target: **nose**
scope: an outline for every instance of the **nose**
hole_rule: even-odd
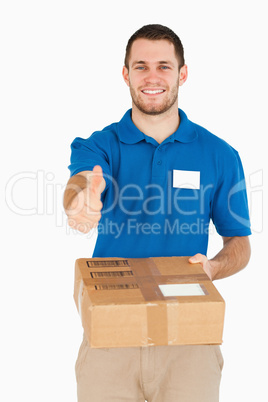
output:
[[[145,77],[145,82],[148,84],[158,84],[160,82],[160,78],[158,73],[157,70],[149,69]]]

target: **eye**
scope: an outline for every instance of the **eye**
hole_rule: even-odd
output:
[[[136,70],[143,70],[146,68],[142,66],[138,66],[137,65]]]
[[[160,69],[165,70],[167,70],[171,68],[167,66],[166,66],[160,66]]]

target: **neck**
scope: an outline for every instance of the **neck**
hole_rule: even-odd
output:
[[[132,107],[132,120],[136,127],[145,134],[153,138],[160,144],[177,130],[179,126],[180,120],[178,112],[178,107],[177,105],[173,107],[168,111],[164,113],[157,115],[149,115],[142,112],[133,104]]]

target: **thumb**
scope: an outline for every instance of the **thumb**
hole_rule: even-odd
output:
[[[206,256],[199,253],[189,258],[189,262],[192,263],[201,263],[201,264],[205,263],[207,259]]]
[[[103,172],[101,166],[97,165],[93,168],[93,169],[91,177],[91,183],[90,185],[91,189],[98,189],[101,183],[102,183],[103,177]]]

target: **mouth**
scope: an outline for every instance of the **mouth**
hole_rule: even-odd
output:
[[[163,89],[145,89],[141,91],[143,94],[148,95],[159,95],[165,92],[165,90]]]

